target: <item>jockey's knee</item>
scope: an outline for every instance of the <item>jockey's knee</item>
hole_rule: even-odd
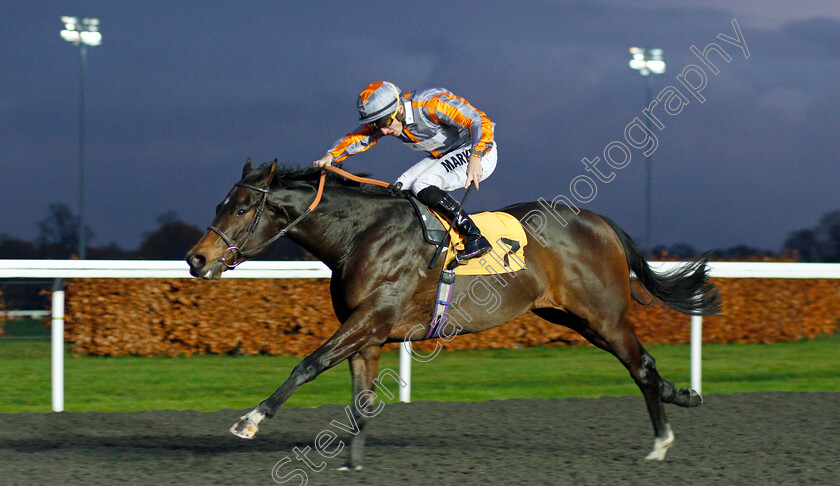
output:
[[[431,187],[435,187],[431,183],[424,181],[414,181],[410,187],[411,192],[418,196],[425,189]]]
[[[436,186],[428,184],[420,190],[415,192],[415,194],[420,201],[429,206],[435,206],[443,199],[446,194],[445,192]],[[412,189],[413,191],[416,186],[413,186]]]

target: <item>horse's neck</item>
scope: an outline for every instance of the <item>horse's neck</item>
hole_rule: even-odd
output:
[[[395,197],[391,198],[367,194],[340,188],[328,188],[324,193],[322,202],[288,235],[297,243],[333,269],[346,257],[350,248],[356,246],[359,234],[370,228],[386,224],[388,219],[403,217],[403,213],[410,218],[410,211],[405,211],[408,206],[402,199]]]

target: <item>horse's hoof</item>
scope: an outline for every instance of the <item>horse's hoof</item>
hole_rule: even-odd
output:
[[[702,405],[704,401],[702,396],[696,391],[692,389],[689,389],[689,402],[688,407],[696,407]]]
[[[668,449],[674,443],[674,435],[669,426],[667,434],[664,438],[656,438],[654,444],[654,448],[645,458],[645,460],[650,461],[655,460],[660,461],[664,460]]]
[[[665,458],[668,449],[662,449],[654,448],[654,450],[649,453],[645,458],[646,461],[663,461]]]
[[[232,434],[238,437],[246,439],[253,439],[258,431],[258,426],[246,417],[242,417],[229,429]]]
[[[352,466],[350,465],[345,465],[336,469],[336,470],[341,471],[361,471],[364,467],[361,465]]]

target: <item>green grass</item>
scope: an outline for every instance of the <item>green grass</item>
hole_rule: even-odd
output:
[[[25,318],[23,319],[17,319],[7,320],[0,323],[3,329],[3,337],[27,337],[50,338],[50,330],[42,320]]]
[[[189,409],[207,411],[228,408],[251,408],[272,393],[285,379],[299,359],[277,356],[231,357],[222,356],[166,357],[73,357],[68,349],[65,365],[65,410],[70,411],[121,411],[163,409]],[[428,363],[413,361],[412,400],[469,401],[514,398],[547,398],[637,395],[639,391],[624,368],[611,355],[593,348],[538,348],[444,352]],[[755,345],[704,345],[703,350],[703,393],[725,393],[768,391],[840,391],[840,334],[802,342]],[[0,413],[50,411],[50,344],[42,340],[0,340]],[[302,387],[286,404],[291,407],[319,406],[328,403],[349,403],[350,387],[348,367],[343,363]],[[661,374],[681,387],[689,385],[689,347],[685,345],[648,347]],[[383,355],[380,368],[398,369],[397,353]],[[397,389],[396,384],[388,380],[387,386],[394,393]]]

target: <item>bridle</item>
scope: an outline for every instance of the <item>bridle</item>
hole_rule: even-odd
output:
[[[285,235],[316,208],[320,202],[323,194],[327,171],[331,171],[357,182],[371,184],[398,190],[399,188],[386,182],[356,176],[339,168],[331,166],[325,166],[321,172],[317,192],[314,200],[303,213],[277,232],[268,240],[254,248],[246,250],[241,249],[255,232],[268,202],[269,189],[240,182],[233,187],[243,187],[258,192],[262,194],[259,205],[246,230],[245,236],[238,245],[220,229],[212,225],[207,228],[218,235],[228,247],[224,251],[218,261],[225,265],[226,269],[233,269],[249,257],[258,253]],[[288,215],[288,213],[282,205],[276,205],[281,209]],[[230,261],[226,258],[230,253]]]
[[[245,183],[237,183],[234,187],[243,187],[258,192],[262,194],[259,205],[246,230],[245,236],[238,245],[220,229],[212,225],[207,228],[218,235],[228,246],[218,260],[229,269],[233,269],[251,256],[259,252],[286,234],[313,210],[320,202],[326,178],[326,171],[322,171],[315,200],[310,205],[303,213],[284,227],[268,240],[252,249],[243,250],[244,245],[255,232],[268,201],[269,189]],[[227,257],[230,252],[230,263]],[[285,208],[278,206],[285,212]]]

